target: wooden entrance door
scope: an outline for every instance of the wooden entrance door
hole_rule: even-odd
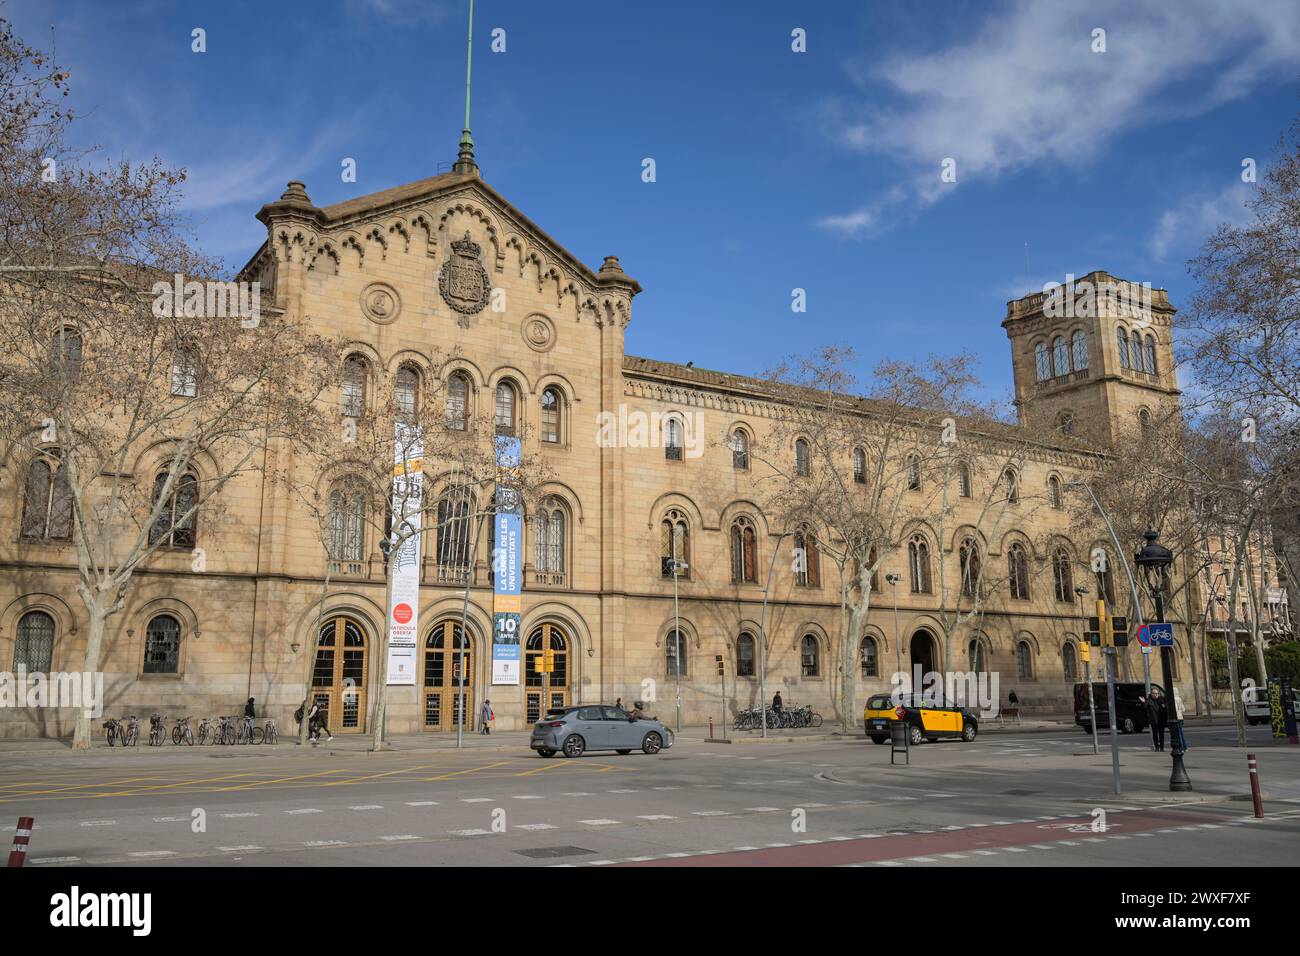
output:
[[[533,631],[525,646],[526,721],[530,724],[539,720],[543,712],[542,705],[543,692],[547,693],[546,708],[563,707],[569,705],[569,664],[568,657],[570,644],[565,634],[558,626],[543,623]],[[549,644],[554,653],[554,671],[549,676],[538,672],[537,668],[542,658],[543,649]]]
[[[326,726],[331,733],[362,733],[365,728],[368,669],[367,644],[362,628],[351,619],[340,616],[328,620],[322,626],[312,680],[312,697],[326,710]]]
[[[459,623],[449,621],[436,624],[426,639],[423,661],[422,702],[422,728],[428,731],[453,731],[461,719],[460,707],[462,698],[457,667],[464,674],[463,687],[464,708],[467,713],[465,728],[471,731],[475,725],[475,704],[472,641],[466,641]]]

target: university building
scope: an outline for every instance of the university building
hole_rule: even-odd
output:
[[[479,706],[490,697],[500,729],[524,728],[544,707],[583,702],[648,699],[650,712],[671,720],[679,687],[687,725],[759,702],[760,629],[768,567],[774,568],[767,612],[766,689],[833,719],[840,613],[838,590],[815,556],[801,574],[772,555],[790,541],[768,513],[748,445],[768,434],[783,409],[761,380],[628,355],[623,344],[641,286],[612,254],[594,268],[575,257],[483,179],[469,148],[447,174],[319,208],[299,181],[257,213],[268,234],[239,277],[258,281],[279,308],[351,343],[337,401],[365,403],[378,375],[396,376],[400,387],[417,391],[430,373],[433,349],[459,348],[447,390],[476,414],[492,414],[546,460],[553,477],[524,525],[521,674],[517,685],[491,684],[492,600],[486,546],[471,567],[449,566],[433,539],[422,547],[416,682],[388,690],[391,733],[456,729],[458,663],[465,682],[465,729],[478,729]],[[342,476],[324,475],[321,489],[337,512],[332,566],[314,522],[283,488],[249,475],[226,487],[221,521],[172,530],[175,540],[134,577],[126,607],[110,619],[102,657],[108,714],[235,714],[250,695],[287,731],[309,680],[336,734],[370,730],[374,695],[387,670],[378,650],[386,615],[383,553],[350,509]],[[1106,304],[1081,316],[1056,317],[1045,292],[1009,302],[1005,317],[1020,415],[1054,422],[1061,440],[1040,442],[1013,480],[1022,497],[1046,502],[1016,519],[1014,495],[1005,533],[980,543],[984,560],[1009,571],[1010,587],[992,597],[975,633],[945,634],[937,585],[940,562],[956,569],[962,541],[916,516],[907,541],[880,569],[902,579],[877,593],[864,633],[854,635],[858,707],[870,692],[889,689],[896,663],[932,670],[994,669],[1028,712],[1068,712],[1071,683],[1082,678],[1080,583],[1093,583],[1087,556],[1108,541],[1072,541],[1064,499],[1068,483],[1097,459],[1069,432],[1093,427],[1108,439],[1178,395],[1170,338],[1171,305],[1156,289],[1143,316]],[[47,474],[10,456],[0,483],[0,667],[79,671],[85,636],[73,550]],[[662,431],[639,447],[613,447],[597,438],[602,415],[647,415]],[[0,735],[67,735],[72,712],[0,712]],[[1004,475],[965,474],[963,496],[1000,480]],[[556,654],[546,688],[535,661],[547,646]],[[698,421],[710,439],[691,449],[682,436]],[[505,311],[490,309],[486,290],[505,290]],[[191,551],[204,547],[206,570],[191,571]],[[132,480],[151,482],[150,462],[140,461]],[[726,660],[726,707],[714,662]],[[1188,677],[1184,648],[1178,648],[1179,679]],[[483,288],[459,278],[482,269]],[[461,626],[465,582],[470,586],[465,631]]]

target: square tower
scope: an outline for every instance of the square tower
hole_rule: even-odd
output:
[[[1054,429],[1112,446],[1179,399],[1171,339],[1174,310],[1165,290],[1116,278],[1103,271],[1094,271],[1079,279],[1067,274],[1065,284],[1051,283],[1042,291],[1008,302],[1003,325],[1011,342],[1017,413],[1022,424]]]

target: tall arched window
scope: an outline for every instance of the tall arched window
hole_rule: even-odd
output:
[[[541,441],[549,443],[558,444],[561,440],[561,420],[562,400],[560,394],[556,388],[550,387],[543,391],[540,402],[541,416]]]
[[[794,546],[797,554],[801,556],[797,562],[795,575],[796,583],[803,586],[816,587],[820,586],[819,556],[816,537],[814,533],[805,526],[797,531],[794,536]]]
[[[74,328],[65,326],[55,333],[54,342],[54,353],[57,373],[66,381],[74,381],[79,377],[82,365],[83,343],[81,334]]]
[[[363,559],[365,500],[359,486],[342,481],[330,491],[330,558],[338,562],[359,562]]]
[[[197,477],[191,472],[187,472],[176,481],[163,504],[156,521],[150,529],[149,538],[150,545],[161,542],[163,546],[191,548],[195,545],[197,518],[198,490]],[[155,479],[152,502],[156,506],[162,496],[168,477],[168,472],[160,472]]]
[[[667,460],[679,461],[683,460],[683,437],[681,420],[676,417],[670,417],[664,421],[664,444],[665,456]]]
[[[688,676],[688,648],[686,635],[678,630],[670,630],[667,636],[666,645],[666,671],[669,678]]]
[[[957,468],[957,472],[959,496],[965,498],[970,498],[972,495],[971,473],[969,464],[963,461],[958,463]]]
[[[919,534],[912,537],[908,545],[910,587],[913,593],[930,593],[932,589],[931,584],[931,577],[930,558],[928,544],[925,538]]]
[[[1072,350],[1073,366],[1076,371],[1089,369],[1089,357],[1087,335],[1083,330],[1076,330],[1072,336]]]
[[[403,365],[398,369],[395,382],[394,398],[398,415],[407,418],[413,417],[419,402],[419,386],[420,380],[418,370],[411,365]]]
[[[981,561],[981,554],[978,543],[970,537],[964,539],[959,549],[959,568],[962,594],[967,597],[974,598],[981,583],[982,566]]]
[[[756,529],[750,517],[741,515],[732,522],[730,534],[732,577],[733,583],[757,583]]]
[[[1049,476],[1047,486],[1049,507],[1058,510],[1062,508],[1061,486],[1058,478],[1055,475]]]
[[[1147,335],[1145,339],[1145,371],[1152,374],[1156,374],[1156,360],[1155,341],[1152,335]]]
[[[446,417],[447,421],[447,427],[454,430],[467,430],[469,414],[470,386],[468,378],[464,373],[456,372],[450,376],[448,383]]]
[[[907,489],[912,491],[919,490],[921,486],[920,465],[918,457],[914,454],[909,454],[906,459],[905,466]]]
[[[689,524],[684,513],[675,508],[667,512],[660,525],[661,535],[660,555],[661,559],[661,576],[672,577],[674,562],[684,562],[688,567],[680,570],[677,576],[690,578],[690,539]]]
[[[816,637],[810,633],[802,637],[800,650],[801,676],[807,678],[820,677],[820,666],[819,643]]]
[[[1069,349],[1066,340],[1062,335],[1054,338],[1052,345],[1054,370],[1055,376],[1064,376],[1070,372],[1070,360]]]
[[[1008,570],[1011,598],[1019,600],[1030,600],[1029,558],[1026,549],[1020,543],[1014,543],[1008,551]]]
[[[171,374],[171,395],[185,397],[195,397],[198,392],[199,364],[199,353],[194,347],[181,347],[174,355]]]
[[[861,639],[860,648],[861,674],[862,678],[874,678],[879,676],[878,653],[877,643],[873,637],[866,636]]]
[[[469,495],[462,490],[454,489],[438,502],[436,544],[440,579],[458,582],[464,579],[468,573],[473,527],[472,523],[473,505]]]
[[[1145,408],[1139,410],[1138,417],[1141,434],[1145,437],[1149,432],[1151,425],[1151,416],[1149,411]]]
[[[54,619],[46,612],[34,610],[26,613],[19,619],[14,650],[13,667],[15,673],[20,667],[25,668],[28,673],[40,673],[48,675],[52,668],[52,654],[55,630]]]
[[[749,441],[748,434],[742,429],[738,428],[733,431],[731,438],[732,456],[732,467],[737,470],[748,470],[750,465],[749,458]]]
[[[1015,503],[1019,501],[1018,482],[1018,477],[1013,469],[1009,468],[1003,472],[1003,481],[1006,499],[1009,503]]]
[[[43,455],[34,459],[29,465],[24,490],[22,537],[31,539],[54,540],[69,538],[72,529],[73,507],[72,493],[65,470],[57,458],[50,455]]]
[[[1032,648],[1027,641],[1020,640],[1016,645],[1018,677],[1021,680],[1033,680]]]
[[[737,677],[753,677],[755,673],[755,638],[747,632],[739,635],[736,645],[736,657],[735,672]]]
[[[1038,382],[1049,381],[1052,377],[1052,367],[1050,350],[1047,342],[1040,342],[1035,347],[1035,356],[1036,378]]]
[[[508,381],[498,382],[495,393],[495,401],[494,422],[496,434],[510,436],[516,435],[516,415],[517,397],[515,387]]]
[[[809,446],[807,441],[801,438],[796,440],[795,445],[795,472],[797,476],[806,477],[810,475],[810,467]]]
[[[859,448],[855,448],[852,455],[853,467],[853,479],[855,483],[862,484],[866,484],[866,457],[864,451]]]
[[[1129,340],[1127,332],[1123,327],[1119,327],[1116,332],[1117,340],[1118,354],[1121,368],[1126,369],[1130,368]]]
[[[1056,601],[1064,603],[1072,603],[1074,598],[1073,589],[1072,566],[1069,554],[1064,548],[1059,548],[1054,552],[1052,561],[1054,582],[1054,590]]]
[[[564,584],[565,563],[566,513],[560,501],[552,496],[541,502],[534,517],[534,529],[535,551],[534,555],[535,571],[542,584]]]
[[[1065,681],[1071,683],[1076,681],[1078,677],[1077,654],[1074,644],[1068,641],[1062,645],[1062,655],[1063,677]]]
[[[178,669],[181,634],[181,627],[179,621],[171,615],[164,614],[156,616],[150,620],[146,628],[143,673],[177,673]]]
[[[969,668],[971,672],[983,673],[988,671],[991,659],[987,642],[982,638],[971,639],[968,645],[968,652]]]
[[[341,389],[341,399],[342,413],[344,417],[357,418],[364,414],[366,405],[366,390],[368,374],[368,367],[364,358],[358,355],[350,355],[345,361]]]

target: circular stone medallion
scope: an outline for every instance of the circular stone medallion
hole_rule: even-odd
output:
[[[554,326],[550,319],[540,314],[534,314],[525,318],[522,327],[523,339],[528,346],[536,351],[541,352],[548,351],[555,345],[556,335]]]
[[[369,320],[378,324],[390,324],[396,320],[401,310],[401,300],[396,290],[386,283],[377,282],[367,285],[361,292],[360,301],[363,312]]]

